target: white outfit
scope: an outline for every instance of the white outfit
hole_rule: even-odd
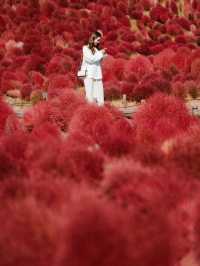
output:
[[[84,79],[84,83],[86,95],[86,99],[91,103],[97,101],[98,106],[99,105],[103,105],[104,103],[104,90],[103,86],[102,75],[101,62],[103,58],[107,56],[107,54],[104,54],[102,51],[95,48],[95,54],[92,53],[92,52],[87,45],[84,45],[82,49],[83,55],[83,59],[81,67],[82,71],[84,68],[86,71],[86,76]]]

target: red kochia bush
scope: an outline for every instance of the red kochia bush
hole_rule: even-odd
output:
[[[191,247],[191,241],[190,228],[193,216],[193,212],[190,208],[194,202],[195,197],[197,197],[199,191],[194,189],[195,183],[189,182],[183,175],[179,175],[173,170],[168,169],[167,171],[159,167],[152,168],[148,167],[145,167],[139,163],[135,162],[135,160],[124,158],[120,160],[113,160],[107,163],[105,167],[105,176],[102,185],[102,189],[105,195],[112,201],[114,200],[119,206],[130,209],[131,207],[135,208],[143,213],[143,210],[146,213],[156,210],[160,212],[162,210],[167,211],[166,220],[170,219],[172,228],[175,233],[176,237],[174,245],[174,254],[178,260],[179,259],[184,256]],[[184,220],[183,215],[187,216]]]
[[[65,242],[63,248],[63,252],[61,255],[61,263],[58,265],[65,266],[63,265],[76,266],[108,266],[113,265],[117,266],[119,265],[130,266],[134,265],[132,248],[133,248],[131,241],[130,228],[128,224],[128,220],[126,218],[126,213],[116,209],[115,207],[104,200],[100,200],[91,193],[85,194],[87,195],[78,196],[77,199],[72,201],[67,211],[69,219],[67,219],[67,225],[65,229]],[[79,191],[77,195],[81,195]],[[142,265],[141,263],[136,265]]]
[[[127,62],[127,60],[121,58],[119,59],[114,60],[112,65],[111,68],[112,66],[113,75],[119,80],[123,80],[124,78],[124,69],[125,65]]]
[[[195,220],[194,229],[194,252],[196,265],[199,265],[200,253],[199,240],[200,242],[200,204],[198,199],[198,203],[196,208],[195,217],[194,222]]]
[[[27,163],[25,159],[25,153],[28,142],[28,137],[25,132],[24,132],[20,130],[16,131],[11,134],[2,136],[0,144],[1,156],[2,163],[1,168],[1,178],[5,177],[9,177],[10,175],[5,176],[7,172],[11,174],[11,173],[16,175],[14,176],[21,176],[26,175],[27,171],[26,170]],[[4,164],[5,160],[6,161],[8,162]]]
[[[68,140],[68,139],[62,144],[62,148],[56,158],[57,164],[58,173],[62,176],[70,180],[87,183],[93,186],[98,184],[102,178],[104,158],[104,156],[101,150],[99,150],[98,146],[94,145],[83,147],[84,146],[78,147],[77,144],[74,148]]]
[[[48,104],[49,108],[49,121],[56,124],[61,130],[65,131],[67,130],[72,117],[75,112],[76,112],[77,108],[85,104],[85,103],[84,99],[80,97],[81,96],[75,94],[75,92],[71,90],[71,91],[63,93],[57,97],[55,97],[49,100]]]
[[[48,92],[49,96],[51,97],[59,95],[62,91],[64,89],[69,89],[74,88],[74,84],[72,80],[70,79],[69,75],[59,74],[53,74],[48,77],[49,81]]]
[[[169,160],[169,162],[182,171],[192,177],[200,179],[200,127],[199,123],[196,127],[192,127],[187,133],[181,135],[180,137],[176,138],[168,156]]]
[[[196,58],[195,60],[195,57],[191,64],[191,74],[192,74],[194,78],[198,78],[200,74],[199,75],[200,71],[200,58]]]
[[[190,22],[187,18],[183,17],[179,17],[181,18],[177,18],[177,20],[176,20],[179,25],[183,27],[182,28],[188,31],[190,31],[190,26],[191,26]]]
[[[175,96],[179,97],[183,99],[186,97],[187,91],[185,87],[183,82],[179,81],[176,81],[172,83],[172,94]]]
[[[168,209],[168,211],[175,210],[178,204],[182,204],[184,199],[189,199],[191,196],[192,189],[194,185],[194,181],[189,183],[185,175],[180,175],[172,168],[164,169],[159,166],[154,168],[145,166],[139,162],[137,162],[131,158],[124,158],[115,160],[114,159],[107,162],[105,166],[104,177],[102,184],[102,190],[109,199],[114,200],[122,207],[134,206],[139,209],[148,205],[149,205],[149,208],[159,208]],[[193,195],[197,192],[196,190]]]
[[[0,218],[4,220],[4,222],[1,228],[2,231],[0,237],[0,249],[1,265],[12,266],[17,264],[24,266],[28,265],[32,266],[57,265],[55,260],[59,245],[62,233],[62,226],[60,218],[57,213],[40,204],[32,197],[27,197],[25,200],[11,201],[8,203],[1,206],[0,214]]]
[[[41,102],[34,106],[30,109],[24,114],[24,123],[27,128],[30,127],[36,127],[47,121],[55,125],[60,129],[64,131],[66,131],[70,122],[71,119],[74,113],[78,107],[85,104],[85,103],[84,99],[79,96],[73,91],[72,90],[68,91],[67,90],[61,94],[59,94],[60,96],[52,98],[47,102]]]
[[[128,78],[131,73],[132,75],[132,71],[135,74],[137,79],[140,80],[144,75],[152,73],[154,69],[152,64],[150,60],[144,56],[137,56],[136,58],[132,58],[129,60],[128,61],[125,66],[124,73],[125,78]]]
[[[24,99],[30,100],[30,96],[32,91],[33,91],[34,88],[32,84],[26,83],[28,84],[23,84],[23,85],[20,90],[21,94],[21,97]]]
[[[169,7],[170,7],[172,12],[177,15],[178,15],[178,9],[177,5],[176,0],[174,0],[176,1],[172,0],[168,6]]]
[[[6,122],[9,116],[13,114],[13,112],[9,106],[4,102],[3,103],[3,99],[1,97],[0,99],[0,135],[4,133],[3,132],[5,128]]]
[[[108,161],[105,167],[104,175],[104,179],[102,183],[102,190],[109,199],[116,201],[119,206],[123,206],[127,207],[134,206],[139,209],[148,205],[152,207],[152,204],[158,203],[161,195],[161,190],[160,185],[161,185],[157,176],[153,176],[150,168],[146,167],[132,159],[123,157],[119,160],[114,160]],[[163,208],[166,203],[165,200],[163,203]]]
[[[90,150],[98,148],[97,142],[96,144],[94,140],[91,136],[84,134],[84,133],[79,131],[75,131],[75,132],[68,134],[67,135],[67,143],[69,143],[71,147],[76,148],[84,148]]]
[[[175,66],[176,66],[179,71],[183,71],[185,73],[186,71],[186,73],[190,71],[191,59],[191,51],[190,49],[185,47],[181,47],[176,53],[173,58],[173,62]]]
[[[4,71],[2,75],[1,76],[1,93],[5,93],[7,90],[12,89],[20,88],[22,85],[22,83],[18,81],[17,77],[15,73],[11,71]]]
[[[175,36],[179,34],[183,34],[183,30],[181,26],[177,23],[173,21],[171,21],[167,23],[166,28],[168,34],[173,35]]]
[[[100,146],[104,152],[111,156],[121,156],[129,153],[134,149],[135,131],[133,125],[127,119],[123,118],[119,119],[117,119],[111,123],[110,122],[106,123],[106,121],[100,121],[94,122],[93,126],[94,138],[96,141]]]
[[[43,123],[38,125],[37,127],[34,127],[30,134],[30,131],[29,134],[32,142],[34,137],[35,139],[36,142],[37,140],[37,138],[41,140],[47,138],[45,137],[51,136],[58,139],[61,137],[61,133],[58,127],[50,122],[48,121],[43,121]]]
[[[99,122],[104,121],[107,123],[112,122],[114,118],[112,114],[106,106],[104,106],[100,107],[95,104],[87,104],[89,105],[82,106],[79,108],[72,118],[70,123],[69,126],[69,132],[80,131],[81,131],[88,135],[93,136],[93,127],[94,123],[98,123],[99,120]]]
[[[173,96],[168,96],[161,93],[157,93],[148,100],[146,104],[143,105],[133,118],[135,123],[137,126],[137,137],[140,141],[154,143],[159,143],[169,138],[173,137],[186,130],[196,121],[189,113],[185,105],[182,101],[178,99]]]
[[[17,114],[12,113],[14,114],[9,115],[6,121],[5,128],[5,133],[9,135],[10,134],[11,134],[17,131],[23,130],[23,122],[15,115]]]
[[[174,58],[175,52],[173,50],[168,48],[168,49],[163,50],[163,51],[158,54],[154,56],[153,61],[153,63],[155,68],[166,69],[166,70],[169,69],[173,62],[172,63],[173,56]]]
[[[116,80],[117,79],[111,79],[110,81],[106,81],[104,84],[105,92],[105,98],[108,99],[113,99],[120,98],[121,94],[121,82]]]
[[[81,106],[85,104],[86,104],[85,99],[79,95],[73,90],[63,90],[63,92],[57,97],[57,101],[54,99],[50,97],[51,100],[50,101],[51,106],[53,106],[55,100],[55,106],[62,112],[65,122],[65,129],[67,129],[72,117],[76,112],[77,109]]]
[[[144,10],[149,11],[147,10],[151,10],[150,9],[153,5],[152,0],[142,0],[141,2],[144,7]]]
[[[169,16],[169,10],[166,8],[158,4],[153,8],[151,9],[150,14],[150,15],[152,19],[162,23],[164,23],[168,20]]]
[[[57,157],[60,152],[61,146],[62,143],[59,135],[46,124],[43,128],[44,132],[43,133],[41,128],[39,132],[32,132],[30,141],[29,141],[25,154],[25,158],[28,163],[29,167],[28,168],[29,175],[33,176],[47,176],[45,175],[53,176],[57,177],[59,174],[57,170],[57,160],[56,162]],[[51,133],[47,131],[51,129]],[[45,131],[46,128],[46,133]]]
[[[55,55],[50,61],[47,66],[46,71],[47,75],[55,73],[64,74],[71,71],[72,70],[73,62],[71,57],[69,56]]]
[[[133,93],[134,98],[137,100],[145,99],[146,98],[150,96],[154,93],[158,92],[162,92],[169,93],[171,89],[171,85],[169,81],[167,79],[163,78],[161,74],[157,73],[152,73],[154,74],[150,74],[143,78],[142,82],[137,86],[135,86]]]
[[[42,87],[45,81],[45,77],[39,72],[35,71],[31,71],[30,74],[31,80],[34,85],[40,88]]]
[[[24,125],[27,129],[32,129],[30,128],[36,127],[43,123],[44,122],[49,121],[49,116],[48,103],[46,102],[39,102],[39,103],[28,110],[24,113],[24,115],[23,119]]]
[[[8,201],[13,201],[17,202],[21,200],[25,200],[27,197],[32,197],[42,206],[50,207],[52,211],[53,210],[57,210],[63,207],[66,203],[70,196],[72,189],[73,183],[70,183],[69,180],[62,178],[55,178],[48,173],[43,173],[41,176],[35,173],[29,176],[25,176],[25,178],[19,178],[14,175],[9,178],[2,181],[1,182],[0,195],[1,203]]]
[[[103,69],[104,80],[107,81],[112,81],[113,79],[117,79],[121,80],[123,76],[124,61],[123,59],[119,59],[119,62],[122,64],[116,64],[118,61],[118,59],[116,59],[112,56],[108,55],[103,61],[102,63]],[[113,72],[114,68],[119,74],[119,77],[114,75],[116,74],[114,73]]]
[[[70,206],[67,210],[67,216],[69,217],[65,231],[66,241],[61,254],[61,265],[78,266],[104,266],[117,265],[131,266],[135,265],[142,266],[147,266],[151,265],[158,266],[172,266],[174,262],[174,250],[172,253],[172,241],[170,231],[170,226],[164,218],[161,212],[157,211],[156,213],[145,211],[143,213],[137,210],[128,211],[123,210],[111,203],[103,199],[98,199],[92,195],[88,194],[86,196],[82,196],[77,199],[72,201]]]

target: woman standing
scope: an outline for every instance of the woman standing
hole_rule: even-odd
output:
[[[86,71],[86,75],[84,78],[84,84],[86,96],[87,101],[91,103],[95,102],[96,101],[99,106],[104,105],[104,91],[102,77],[101,60],[107,56],[106,51],[106,49],[101,49],[100,46],[100,42],[103,35],[101,31],[97,31],[93,33],[92,34],[87,45],[84,45],[82,49],[83,55],[83,59],[81,69]]]

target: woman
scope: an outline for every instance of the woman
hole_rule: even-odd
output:
[[[101,49],[100,46],[100,42],[103,35],[101,31],[95,31],[91,36],[87,45],[84,45],[82,49],[83,55],[83,59],[81,69],[85,69],[86,71],[86,75],[84,78],[84,85],[86,94],[86,98],[88,102],[92,103],[96,101],[99,106],[104,105],[104,90],[103,86],[102,75],[101,62],[103,58],[107,56],[106,51],[106,49]]]

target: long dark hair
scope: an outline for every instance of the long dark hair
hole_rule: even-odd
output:
[[[94,42],[96,38],[101,37],[103,36],[102,32],[100,30],[96,30],[98,31],[93,32],[90,37],[88,42],[88,46],[92,51],[92,53],[95,53],[95,49],[96,47],[99,51],[101,48],[101,46],[99,42],[97,45],[94,45]]]

